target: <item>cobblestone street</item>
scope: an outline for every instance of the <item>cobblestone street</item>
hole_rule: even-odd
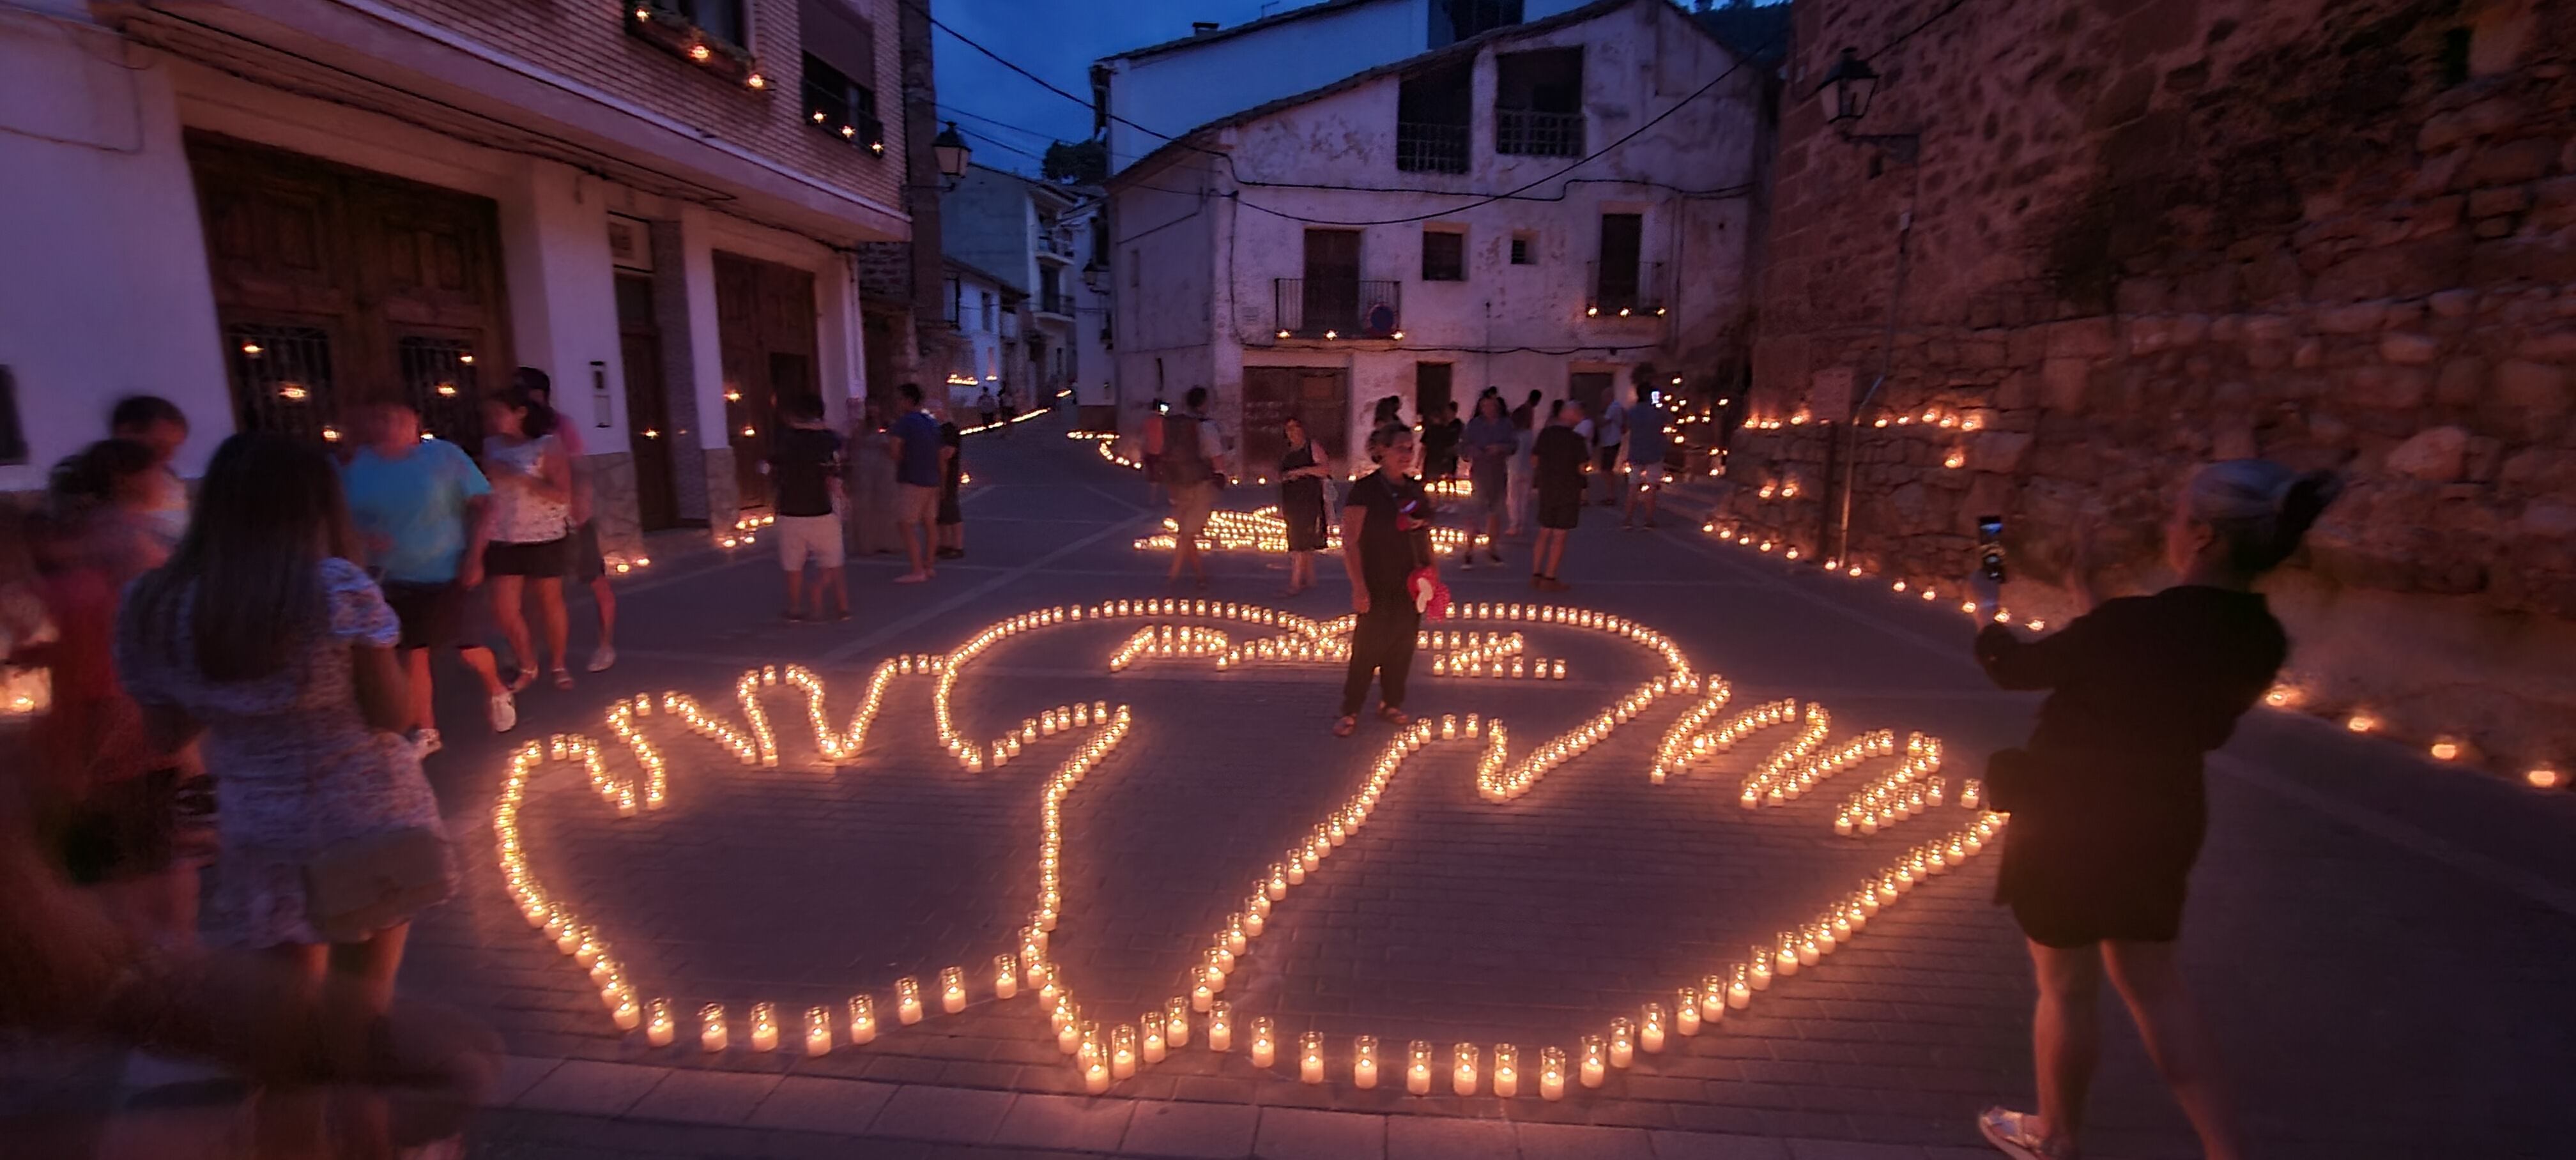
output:
[[[763,701],[780,743],[777,767],[746,766],[663,711],[636,722],[668,761],[668,806],[622,819],[564,763],[537,766],[518,818],[531,871],[607,938],[639,996],[669,998],[676,1044],[618,1031],[584,972],[521,918],[496,867],[492,819],[514,746],[572,731],[596,737],[616,778],[635,762],[602,721],[612,699],[679,692],[741,729],[731,690],[748,667],[800,664],[821,677],[831,727],[846,724],[881,660],[952,649],[1027,611],[1180,595],[1329,619],[1348,610],[1337,561],[1319,590],[1282,602],[1280,557],[1219,553],[1210,591],[1166,590],[1145,485],[1043,422],[968,440],[967,556],[926,585],[896,586],[891,558],[853,559],[854,620],[825,626],[782,623],[769,544],[665,566],[623,592],[621,664],[570,692],[532,690],[513,734],[481,735],[462,680],[441,687],[449,747],[429,765],[471,869],[467,891],[416,927],[403,985],[493,1023],[511,1054],[470,1153],[495,1159],[632,1155],[1754,1158],[1920,1160],[1988,1155],[1970,1120],[1986,1102],[2028,1103],[2028,971],[2010,918],[1990,905],[1992,851],[1906,891],[1846,947],[1588,1089],[1537,1098],[1538,1055],[1661,1003],[1827,908],[1912,849],[1976,819],[1954,799],[1990,751],[2022,737],[2034,700],[1989,690],[1969,659],[1963,618],[1714,542],[1677,512],[1657,532],[1623,533],[1596,507],[1568,553],[1566,607],[1635,620],[1734,690],[1719,719],[1785,697],[1829,710],[1831,742],[1877,728],[1940,739],[1949,803],[1876,835],[1836,837],[1834,807],[1894,762],[1864,764],[1781,808],[1740,809],[1737,782],[1796,726],[1757,731],[1730,753],[1650,784],[1657,742],[1696,695],[1669,693],[1506,803],[1477,795],[1478,740],[1434,741],[1400,765],[1366,826],[1285,897],[1227,981],[1233,1050],[1210,1051],[1202,1015],[1188,1044],[1091,1097],[1031,988],[995,1000],[991,966],[1036,905],[1043,786],[1092,727],[1034,740],[1026,757],[970,774],[940,751],[929,675],[895,676],[858,760],[827,765],[787,690]],[[2575,1119],[2557,1090],[2576,1069],[2576,874],[2567,858],[2576,800],[2452,770],[2304,717],[2260,713],[2211,764],[2212,830],[2183,947],[2264,1156],[2490,1157],[2559,1155]],[[1064,801],[1062,918],[1048,954],[1103,1034],[1187,990],[1185,976],[1269,866],[1358,790],[1396,730],[1372,719],[1349,741],[1326,734],[1340,666],[1145,657],[1112,674],[1109,655],[1142,626],[1198,624],[1242,642],[1279,631],[1238,620],[1154,615],[1071,621],[999,639],[956,678],[956,730],[989,739],[1062,704],[1132,705],[1131,730]],[[1563,658],[1564,680],[1434,676],[1420,657],[1410,710],[1507,723],[1512,759],[1569,732],[1665,671],[1661,658],[1615,635],[1556,624],[1462,620],[1443,629],[1526,633],[1527,657]],[[2142,1159],[2193,1155],[2189,1134],[2122,1018],[2115,1018],[2095,1096],[2095,1156]],[[1519,1045],[1522,1090],[1503,1098],[1449,1094],[1451,1045]],[[1460,602],[1526,602],[1518,559],[1502,572],[1445,570]],[[1375,1035],[1387,1078],[1371,1091],[1351,1083],[1351,1039]],[[1405,1093],[1406,1044],[1433,1043],[1434,1095]],[[884,1026],[874,1043],[850,1044],[844,1003],[865,992]],[[1299,1082],[1298,1035],[1324,1033],[1328,1082]],[[779,1048],[750,1050],[752,1003],[777,1004]],[[698,1010],[726,1006],[730,1049],[700,1049]],[[940,968],[964,967],[971,1004],[940,1014]],[[918,977],[931,1013],[900,1026],[894,987]],[[803,1051],[807,1007],[831,1011],[833,1050]],[[1276,1025],[1277,1064],[1249,1061],[1254,1016]],[[1240,488],[1227,507],[1271,502]]]

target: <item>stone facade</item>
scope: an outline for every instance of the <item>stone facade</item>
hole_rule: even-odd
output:
[[[2267,585],[2299,644],[2292,671],[2311,708],[2368,712],[2408,739],[2454,738],[2505,769],[2576,759],[2576,410],[2576,72],[2576,8],[2527,0],[1882,0],[1800,0],[1755,349],[1755,385],[1733,414],[1724,523],[1819,558],[1835,554],[1955,598],[1981,513],[2008,517],[2016,613],[2063,618],[2069,527],[2094,526],[2099,580],[2110,590],[2157,586],[2161,519],[2186,471],[2207,459],[2253,455],[2346,471],[2351,488],[2292,566]],[[1856,47],[1884,79],[1855,135],[1919,135],[1919,162],[1906,163],[1907,142],[1844,139],[1809,96],[1844,47]],[[1854,475],[1847,547],[1836,542],[1844,437]]]

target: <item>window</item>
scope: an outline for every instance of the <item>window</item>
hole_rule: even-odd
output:
[[[1534,236],[1524,231],[1515,233],[1510,243],[1509,262],[1513,265],[1531,265],[1535,263],[1534,250]]]
[[[992,292],[986,291],[981,294],[982,318],[982,328],[989,332],[998,329],[996,298]]]
[[[1593,304],[1599,313],[1625,315],[1647,304],[1641,297],[1641,263],[1642,217],[1634,213],[1604,213],[1600,219],[1598,260],[1595,269]]]
[[[804,104],[808,123],[881,157],[885,151],[883,124],[878,118],[874,91],[810,52],[802,56]]]
[[[1584,135],[1582,50],[1578,47],[1503,54],[1496,56],[1495,131],[1496,151],[1504,155],[1582,156]]]
[[[944,319],[952,329],[961,328],[962,285],[958,278],[951,276],[946,279],[946,290],[943,313]]]
[[[1429,47],[1437,47],[1476,36],[1493,29],[1522,22],[1524,5],[1522,0],[1432,0],[1430,6]]]
[[[1422,257],[1421,278],[1425,281],[1463,281],[1465,277],[1464,262],[1464,234],[1426,227],[1422,235]]]
[[[1402,79],[1399,90],[1396,163],[1399,171],[1463,173],[1468,171],[1472,96],[1472,68],[1464,64]]]
[[[749,43],[744,0],[663,0],[703,33],[737,47],[747,48]]]

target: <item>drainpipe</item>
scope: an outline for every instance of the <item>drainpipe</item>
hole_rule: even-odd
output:
[[[1888,312],[1883,335],[1880,370],[1862,396],[1854,401],[1836,445],[1840,458],[1834,550],[1828,559],[1849,561],[1848,544],[1860,417],[1892,373],[1894,342],[1908,259],[1907,243],[1912,225],[1911,197],[1908,209],[1900,213],[1896,242],[1895,263]]]

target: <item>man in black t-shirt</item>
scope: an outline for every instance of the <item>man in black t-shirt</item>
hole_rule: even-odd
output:
[[[786,618],[791,621],[803,620],[803,571],[809,559],[820,571],[813,592],[813,619],[824,619],[824,598],[827,591],[836,599],[835,619],[846,620],[850,611],[843,569],[843,537],[837,512],[842,508],[842,440],[825,423],[821,398],[808,393],[783,401],[783,414],[789,425],[779,432],[765,467],[770,475],[781,565],[785,574]]]
[[[1379,469],[1351,484],[1340,520],[1343,551],[1357,615],[1340,712],[1333,730],[1336,736],[1350,736],[1373,676],[1381,683],[1381,716],[1401,727],[1410,721],[1402,707],[1421,614],[1406,587],[1409,576],[1432,562],[1429,527],[1433,512],[1421,481],[1405,476],[1402,470],[1413,462],[1416,448],[1413,432],[1399,424],[1384,424],[1370,433],[1367,449]]]
[[[1538,433],[1532,445],[1539,531],[1534,544],[1532,586],[1541,591],[1564,591],[1570,586],[1556,578],[1569,534],[1579,521],[1583,501],[1584,471],[1592,452],[1571,424],[1574,410],[1566,400],[1558,400],[1551,408],[1548,425]]]

